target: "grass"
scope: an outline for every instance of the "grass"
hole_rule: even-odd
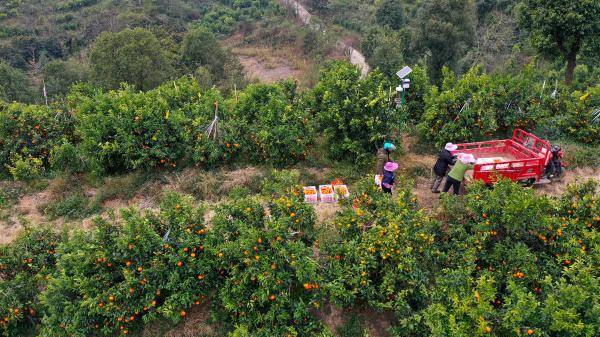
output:
[[[587,145],[565,141],[556,142],[563,148],[564,152],[564,161],[568,166],[573,168],[582,167],[589,167],[596,168],[600,167],[600,145]]]
[[[346,337],[365,337],[365,330],[362,324],[358,315],[354,314],[345,324],[337,329],[338,335]]]
[[[77,192],[60,199],[52,201],[44,206],[43,212],[49,219],[53,220],[62,217],[69,220],[84,218],[99,211],[99,206],[93,202],[81,192]]]
[[[133,198],[143,184],[150,180],[156,179],[157,173],[136,171],[132,173],[119,176],[112,177],[105,179],[104,183],[98,192],[95,202],[101,204],[108,200],[119,199],[127,200]]]

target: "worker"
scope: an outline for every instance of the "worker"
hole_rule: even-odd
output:
[[[439,188],[443,179],[446,175],[449,167],[454,165],[456,161],[456,156],[452,155],[450,151],[454,151],[459,147],[452,143],[447,143],[444,148],[439,154],[436,162],[433,168],[434,178],[432,184],[431,189],[433,193],[440,193]]]
[[[377,153],[376,174],[376,175],[381,176],[383,176],[384,172],[384,167],[387,162],[393,162],[393,160],[391,156],[391,153],[396,150],[396,148],[393,144],[389,142],[385,142],[383,148],[379,149]]]
[[[460,187],[465,175],[466,171],[474,169],[475,157],[471,154],[459,154],[458,159],[453,167],[448,174],[443,190],[443,192],[447,192],[452,185],[453,189],[453,193],[458,196]]]
[[[387,162],[384,166],[384,171],[382,180],[381,185],[382,190],[386,193],[392,194],[392,188],[395,182],[395,174],[394,172],[398,169],[399,165],[397,163],[393,162]]]

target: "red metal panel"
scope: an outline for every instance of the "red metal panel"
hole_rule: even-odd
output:
[[[541,178],[545,167],[551,156],[550,143],[532,134],[520,129],[514,129],[512,139],[498,140],[457,144],[459,148],[451,153],[468,153],[473,154],[476,158],[497,156],[511,159],[499,163],[481,164],[474,165],[474,170],[473,179],[482,180],[487,183],[492,183],[498,175],[503,176],[514,181],[533,178],[537,180]]]

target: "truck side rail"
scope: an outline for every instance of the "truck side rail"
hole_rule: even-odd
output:
[[[473,175],[475,179],[481,178],[497,173],[513,180],[518,180],[532,178],[538,179],[541,175],[542,166],[541,163],[541,158],[535,158],[531,159],[521,159],[496,163],[490,163],[474,164],[474,173]]]
[[[520,144],[525,148],[529,150],[537,157],[544,158],[544,165],[546,165],[550,159],[551,155],[551,145],[547,140],[543,140],[531,133],[525,131],[521,129],[514,129],[512,140],[516,143]]]

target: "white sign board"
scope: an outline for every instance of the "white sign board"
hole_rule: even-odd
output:
[[[397,72],[397,76],[402,79],[406,77],[406,76],[412,72],[412,70],[409,66],[405,66],[405,67],[401,69],[401,70]]]

